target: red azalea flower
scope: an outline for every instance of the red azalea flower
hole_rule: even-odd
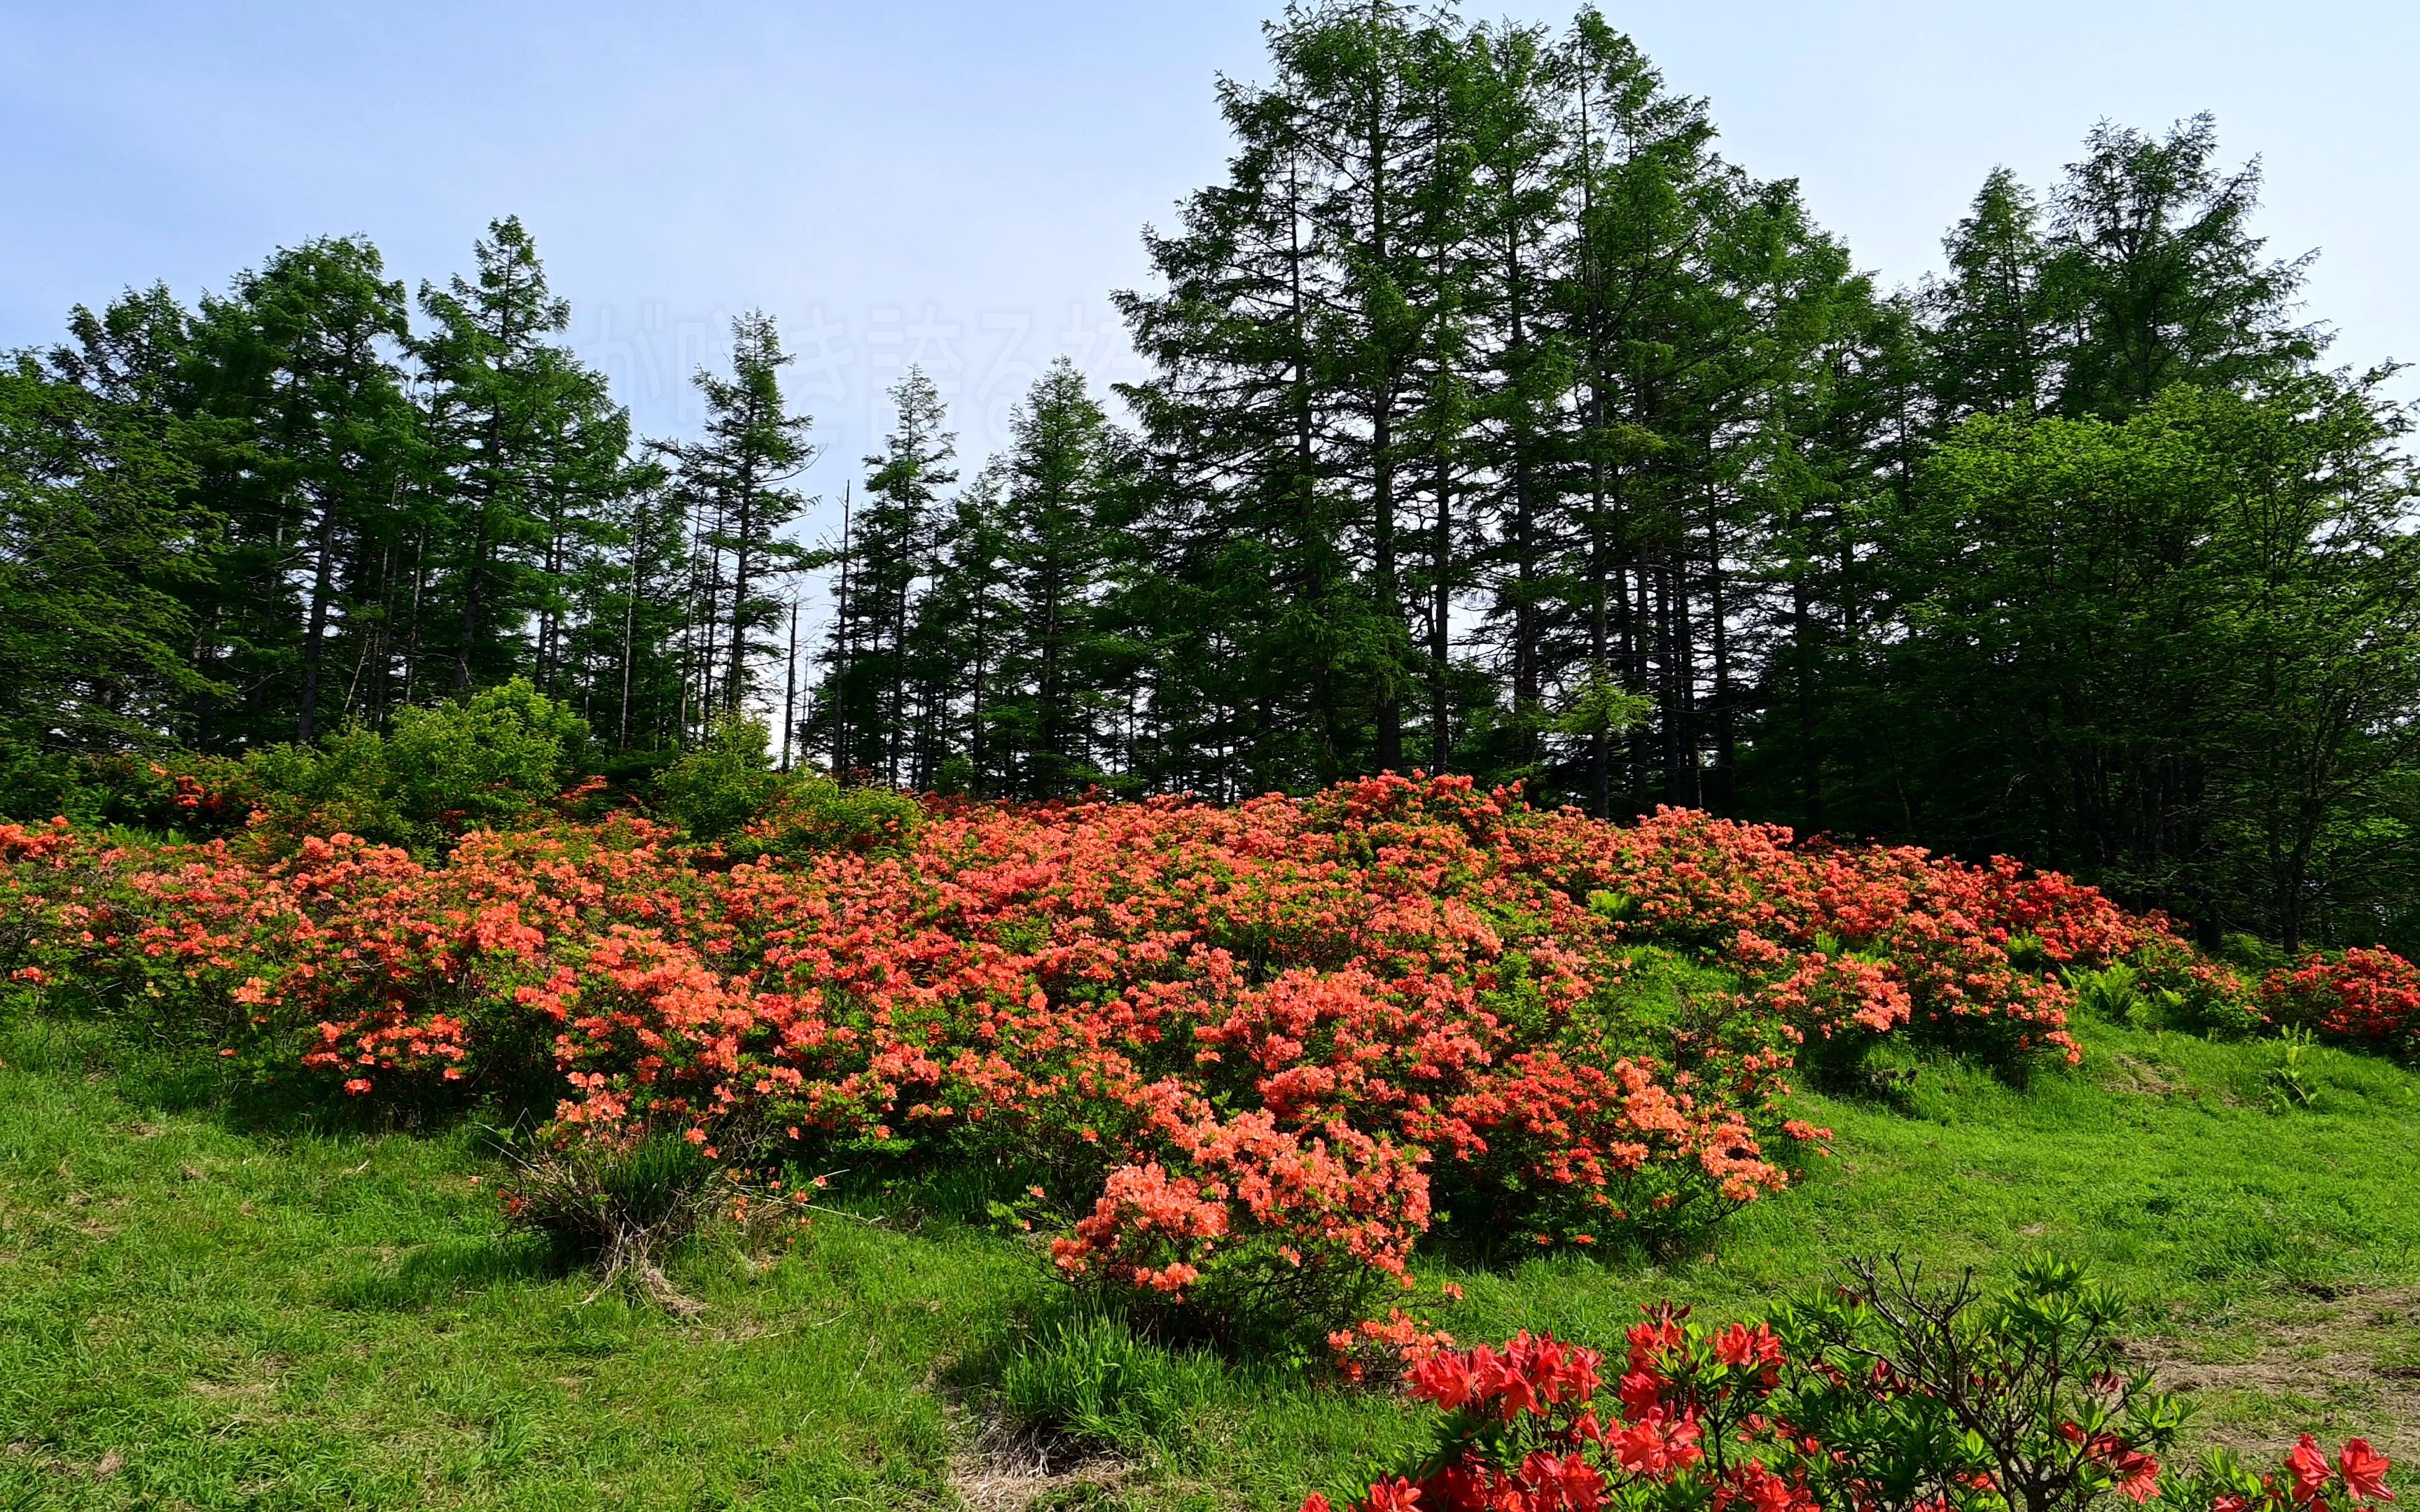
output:
[[[1650,1371],[1638,1370],[1625,1374],[1619,1383],[1619,1394],[1625,1417],[1633,1421],[1639,1419],[1660,1405],[1665,1383],[1663,1379]]]
[[[1372,1485],[1365,1502],[1366,1512],[1417,1512],[1421,1497],[1420,1489],[1406,1479],[1398,1476],[1385,1483]]]
[[[2305,1432],[2287,1457],[2287,1467],[2293,1479],[2292,1495],[2297,1504],[2307,1504],[2313,1501],[2332,1477],[2333,1470],[2312,1434]]]
[[[2391,1501],[2395,1499],[2384,1479],[2391,1461],[2384,1456],[2375,1453],[2366,1439],[2355,1437],[2346,1441],[2338,1458],[2338,1467],[2348,1488],[2356,1500],[2364,1502]]]

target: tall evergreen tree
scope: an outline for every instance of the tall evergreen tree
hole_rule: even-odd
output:
[[[918,603],[916,640],[923,659],[935,667],[941,688],[941,755],[935,770],[936,785],[942,791],[994,798],[1013,792],[1015,751],[1000,733],[1011,618],[1009,545],[1005,523],[1006,466],[996,457],[960,490],[942,527],[934,579]]]
[[[1017,410],[1005,463],[1000,534],[1006,590],[998,683],[988,718],[1015,791],[1028,796],[1058,796],[1101,780],[1117,762],[1118,736],[1108,721],[1118,660],[1097,618],[1123,501],[1131,488],[1128,451],[1073,364],[1063,358],[1044,372]]]
[[[882,452],[865,458],[869,472],[861,498],[851,512],[848,538],[836,554],[847,579],[846,607],[834,617],[816,720],[825,740],[834,743],[834,769],[872,773],[892,785],[938,774],[919,771],[917,730],[939,717],[941,710],[924,709],[910,659],[915,604],[933,574],[943,519],[940,501],[958,477],[952,464],[955,448],[938,390],[920,368],[911,367],[890,390],[895,419]],[[923,754],[937,767],[939,749],[928,741]]]
[[[567,329],[568,303],[551,293],[533,241],[516,217],[495,221],[475,248],[477,271],[442,287],[424,284],[419,301],[433,328],[414,343],[427,385],[428,486],[440,511],[439,547],[427,613],[450,618],[450,626],[412,625],[411,644],[445,648],[444,684],[457,691],[535,668],[550,687],[555,685],[565,580],[593,513],[623,492],[629,435],[627,413],[612,403],[604,379],[551,338]]]
[[[253,470],[274,499],[273,531],[293,545],[262,609],[302,625],[293,682],[273,702],[293,709],[292,737],[304,743],[352,702],[349,695],[331,701],[327,671],[332,633],[357,633],[366,656],[380,581],[379,547],[391,543],[399,521],[396,507],[416,439],[414,418],[391,352],[409,332],[403,285],[387,279],[378,251],[360,239],[324,239],[276,254],[260,271],[239,280],[234,292],[270,364],[268,403],[248,440]]]
[[[179,593],[206,569],[217,522],[192,503],[190,469],[179,443],[176,418],[144,376],[153,363],[120,363],[111,350],[110,327],[79,312],[85,342],[55,366],[22,352],[0,363],[0,759],[23,777],[25,758],[81,749],[151,748],[182,722],[182,712],[216,693],[190,655],[192,617]],[[183,322],[174,318],[116,323],[116,335],[174,336]],[[151,306],[156,316],[174,309],[163,302]]]
[[[2257,162],[2228,174],[2218,169],[2215,123],[2205,115],[2180,124],[2162,139],[2102,122],[2086,137],[2086,156],[2071,165],[2053,202],[2053,228],[2043,277],[2052,309],[2068,329],[2058,408],[2065,414],[2118,417],[2143,406],[2177,382],[2230,390],[2288,376],[2319,352],[2319,333],[2288,320],[2308,260],[2270,260],[2247,224],[2257,206],[2260,173]]]
[[[2040,208],[2032,193],[2005,168],[1990,174],[1967,213],[1943,241],[1949,275],[1928,284],[1922,294],[1936,358],[1936,389],[1940,413],[1949,421],[1975,414],[2034,414],[2055,391],[2067,352],[2044,280],[2050,252],[2041,231]]]
[[[762,662],[780,649],[768,637],[783,624],[787,602],[775,589],[808,564],[806,549],[779,533],[799,517],[808,501],[788,486],[814,459],[810,416],[790,414],[780,388],[780,369],[788,363],[772,318],[754,311],[733,320],[733,374],[728,379],[702,370],[695,377],[708,412],[702,439],[665,449],[678,463],[677,488],[692,518],[703,522],[699,548],[712,559],[705,577],[709,598],[698,609],[705,632],[697,669],[700,709],[725,716],[738,714],[756,687]]]

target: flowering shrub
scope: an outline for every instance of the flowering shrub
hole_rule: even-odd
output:
[[[2334,956],[2312,953],[2298,966],[2273,971],[2262,982],[2259,995],[2270,1016],[2279,1022],[2333,1038],[2408,1055],[2420,1051],[2420,967],[2387,949],[2350,949]]]
[[[2028,874],[2013,860],[1978,867],[1931,856],[1916,848],[1848,847],[1823,841],[1795,843],[1787,828],[1721,820],[1694,810],[1663,809],[1633,827],[1562,825],[1546,836],[1554,866],[1586,887],[1623,937],[1691,940],[1726,962],[1762,994],[1794,1041],[1839,1045],[1848,1059],[1875,1037],[1910,1025],[1927,1038],[2005,1061],[2079,1055],[2066,1026],[2070,996],[2055,977],[2030,968],[2036,964],[2102,964],[2172,937],[2163,919],[2127,915],[2098,892],[2054,874]]]
[[[1931,1289],[1897,1272],[1853,1264],[1851,1290],[1764,1320],[1710,1329],[1667,1304],[1632,1328],[1620,1364],[1590,1349],[1524,1333],[1499,1348],[1415,1346],[1404,1378],[1405,1395],[1439,1413],[1430,1453],[1350,1501],[1361,1512],[1594,1512],[1599,1507],[1869,1512],[2081,1512],[2113,1495],[2140,1504],[2158,1498],[2195,1512],[2367,1507],[2387,1499],[2386,1459],[2354,1438],[2331,1460],[2306,1434],[2277,1473],[2253,1473],[2222,1458],[2195,1475],[2164,1472],[2161,1460],[2182,1421],[2177,1404],[2120,1371],[2110,1300],[2072,1268],[2048,1261],[2027,1268],[2006,1293],[1986,1299],[1968,1283]],[[1327,1498],[1312,1494],[1303,1512],[1328,1512]]]
[[[1223,809],[1176,799],[1014,808],[936,802],[907,824],[868,809],[826,832],[771,812],[743,859],[629,814],[471,834],[427,859],[339,832],[284,849],[225,841],[134,853],[63,826],[0,829],[11,969],[26,981],[61,978],[271,1066],[295,1062],[399,1112],[477,1095],[537,1101],[563,1141],[677,1136],[723,1160],[977,1161],[1014,1167],[1073,1221],[1052,1251],[1062,1273],[1223,1328],[1254,1312],[1324,1324],[1366,1315],[1430,1229],[1551,1242],[1663,1242],[1786,1186],[1798,1154],[1829,1135],[1786,1115],[1793,1060],[1910,1031],[2001,1057],[2073,1057],[2055,964],[2097,964],[2174,937],[2063,879],[1820,842],[1671,810],[1629,827],[1525,809],[1460,779],[1380,778]],[[1631,980],[1652,952],[1695,953],[1729,984],[1663,1014],[1641,1011]]]

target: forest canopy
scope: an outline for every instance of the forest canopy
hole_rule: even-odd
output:
[[[734,321],[729,368],[696,377],[707,421],[688,440],[646,440],[576,350],[529,228],[497,219],[460,275],[409,290],[362,236],[283,247],[190,304],[162,285],[71,313],[57,342],[0,359],[0,805],[43,818],[110,761],[394,740],[418,709],[525,683],[588,770],[642,771],[765,720],[764,760],[861,783],[1005,798],[1191,791],[1221,801],[1388,770],[1465,774],[1610,818],[1668,805],[2069,870],[2138,905],[2284,945],[2416,941],[2420,609],[2408,419],[2378,372],[2338,369],[2298,303],[2308,261],[2274,256],[2256,228],[2259,170],[2227,159],[2207,116],[2152,131],[2102,122],[2052,183],[1991,171],[1944,241],[1945,271],[1910,289],[1879,286],[1799,195],[1719,154],[1714,119],[1592,10],[1559,30],[1377,4],[1316,4],[1270,23],[1265,78],[1218,84],[1230,160],[1145,239],[1154,278],[1115,297],[1149,376],[1105,394],[1063,360],[1032,384],[1000,455],[961,459],[939,391],[911,368],[832,537],[801,537],[814,426],[783,394],[782,333],[762,313]],[[801,621],[811,577],[832,612]]]

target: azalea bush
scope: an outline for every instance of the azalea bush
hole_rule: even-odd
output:
[[[2169,935],[2164,920],[2129,915],[2098,892],[2055,874],[2034,874],[2005,859],[1984,868],[1943,860],[1917,849],[1795,842],[1787,828],[1724,820],[1693,810],[1664,809],[1633,826],[1581,828],[1571,838],[1589,841],[1569,862],[1594,890],[1592,901],[1624,936],[1692,941],[1739,972],[1778,1013],[1794,1039],[1853,1057],[1876,1037],[1908,1026],[1922,1037],[2006,1063],[2078,1057],[2066,1023],[2071,996],[2047,966],[2092,965],[2118,960]]]
[[[1617,1359],[1544,1335],[1459,1350],[1434,1341],[1411,1347],[1404,1392],[1435,1415],[1431,1448],[1418,1462],[1346,1499],[1354,1512],[1590,1512],[1602,1507],[1816,1512],[2084,1512],[2113,1498],[2211,1512],[2368,1508],[2389,1499],[2386,1459],[2356,1438],[2329,1458],[2307,1434],[2277,1469],[2255,1473],[2226,1458],[2183,1474],[2163,1465],[2184,1418],[2179,1404],[2127,1369],[2114,1330],[2118,1305],[2075,1268],[2049,1259],[2024,1266],[2009,1288],[1986,1295],[1968,1278],[1934,1287],[1895,1266],[1851,1263],[1844,1288],[1768,1319],[1708,1327],[1668,1304],[1651,1309]],[[1329,1499],[1314,1493],[1303,1512],[1329,1512]]]
[[[398,1118],[498,1100],[533,1108],[562,1144],[678,1137],[727,1165],[995,1170],[1059,1219],[1052,1262],[1070,1282],[1119,1292],[1168,1329],[1231,1335],[1260,1319],[1326,1328],[1378,1316],[1419,1242],[1667,1246],[1784,1187],[1828,1134],[1790,1115],[1793,1067],[1851,1064],[1883,1039],[1908,1035],[2014,1068],[2074,1058],[2064,973],[2187,953],[2171,932],[2062,878],[1892,850],[1794,842],[1786,831],[1668,810],[1630,826],[1534,810],[1461,779],[1386,777],[1225,808],[1179,799],[1004,807],[782,788],[749,822],[712,843],[630,812],[468,832],[444,854],[415,855],[343,832],[271,846],[243,834],[200,845],[129,848],[67,825],[0,829],[9,972],[181,1031],[269,1075],[296,1066]]]
[[[2311,953],[2298,965],[2274,969],[2261,981],[2260,997],[2268,1015],[2279,1023],[2343,1041],[2409,1057],[2420,1054],[2420,967],[2388,950],[2358,948],[2333,954]]]

